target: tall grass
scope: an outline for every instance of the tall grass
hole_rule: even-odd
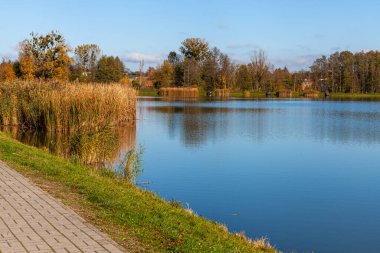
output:
[[[229,97],[230,95],[230,90],[228,89],[215,89],[215,96],[218,97]]]
[[[289,98],[293,97],[293,92],[291,90],[283,89],[281,91],[280,89],[277,93],[277,97],[282,98]]]
[[[15,81],[13,82],[4,82],[0,84],[0,125],[11,125],[18,126],[25,129],[35,129],[49,131],[73,132],[78,131],[96,131],[103,128],[127,123],[133,121],[136,117],[136,95],[134,89],[117,84],[81,84],[33,81]]]
[[[166,97],[185,98],[192,98],[197,97],[199,96],[199,92],[198,88],[184,88],[170,87],[166,87],[164,88],[160,88],[159,93],[161,96]]]
[[[319,91],[315,90],[307,90],[305,91],[304,91],[303,95],[305,96],[303,97],[310,98],[319,98],[321,94]]]

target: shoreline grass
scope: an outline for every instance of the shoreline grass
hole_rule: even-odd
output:
[[[122,124],[136,120],[136,97],[134,89],[118,84],[97,84],[93,83],[87,84],[54,82],[54,81],[19,81],[0,83],[0,125],[10,126],[18,126],[24,129],[31,129],[49,131],[74,132],[77,131],[93,131]]]
[[[224,226],[190,213],[177,205],[172,205],[149,191],[142,190],[130,184],[116,178],[110,173],[80,164],[76,164],[33,147],[27,146],[11,138],[0,132],[0,159],[24,175],[32,175],[44,184],[52,183],[56,187],[47,187],[52,191],[57,188],[61,192],[68,192],[76,197],[68,196],[63,193],[64,202],[70,206],[76,206],[80,209],[85,209],[94,220],[96,224],[101,222],[103,230],[110,231],[110,236],[116,241],[127,248],[131,252],[278,252],[264,240],[251,241],[242,235],[229,233]],[[76,198],[82,200],[76,202]]]
[[[158,97],[159,96],[158,92],[159,94],[158,90],[140,90],[138,94],[140,95],[138,96],[150,96],[154,97],[156,96]]]
[[[198,88],[186,87],[162,87],[164,88],[160,88],[159,91],[160,96],[164,97],[183,98],[194,98],[199,97],[199,92]]]
[[[330,93],[330,98],[345,99],[380,99],[380,93]]]

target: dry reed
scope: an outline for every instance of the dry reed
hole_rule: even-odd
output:
[[[133,121],[136,116],[136,95],[134,90],[119,84],[81,84],[33,81],[17,81],[8,83],[0,83],[0,125],[9,125],[18,126],[27,129],[37,129],[49,131],[60,131],[64,132],[85,131],[89,130],[94,131],[110,126],[114,126]]]
[[[216,89],[215,92],[215,96],[218,97],[229,97],[230,95],[230,90],[228,89]]]
[[[199,93],[198,88],[187,88],[169,87],[163,87],[165,88],[160,88],[159,92],[160,96],[166,97],[185,98],[191,98],[198,97],[199,95]]]
[[[277,96],[280,98],[291,98],[293,96],[293,92],[291,90],[283,89],[277,92]]]
[[[315,90],[308,90],[304,91],[304,96],[307,98],[319,98],[320,95],[319,91]]]

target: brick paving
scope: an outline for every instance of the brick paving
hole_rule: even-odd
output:
[[[88,223],[76,213],[33,184],[20,174],[9,167],[0,161],[0,252],[4,253],[39,252],[110,252],[115,253],[126,252],[106,235]]]

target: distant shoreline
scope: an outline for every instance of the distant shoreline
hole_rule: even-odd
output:
[[[330,93],[329,97],[326,98],[333,99],[380,99],[380,93]],[[233,98],[266,98],[266,94],[263,92],[251,92],[250,96],[246,97],[244,96],[242,91],[234,91],[230,93],[230,97]],[[139,96],[143,96],[160,97],[159,93],[158,95],[158,90],[143,90],[139,91]],[[301,92],[294,92],[293,96],[288,98],[306,98],[308,97],[303,96]],[[200,92],[199,97],[206,97],[206,94],[204,92]],[[320,93],[318,98],[315,99],[325,98],[324,94]],[[269,97],[272,98],[279,98],[277,97]]]

